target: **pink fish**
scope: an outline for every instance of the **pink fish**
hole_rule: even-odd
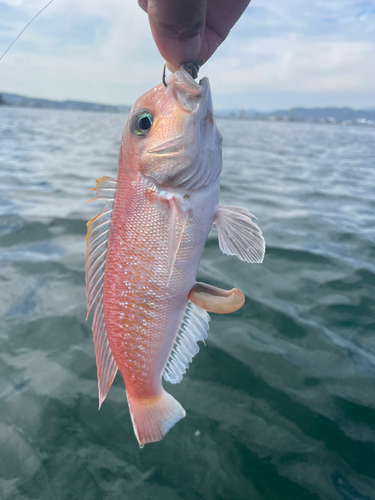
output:
[[[171,427],[185,416],[185,409],[163,388],[162,378],[171,383],[179,383],[198,350],[197,342],[207,337],[209,318],[207,311],[223,313],[232,312],[242,306],[245,298],[240,290],[234,289],[228,292],[196,282],[195,277],[206,239],[212,226],[216,224],[220,248],[225,254],[234,255],[247,262],[262,262],[265,249],[262,233],[246,209],[218,205],[221,167],[221,135],[215,125],[209,83],[206,77],[197,84],[185,70],[180,69],[167,79],[167,86],[160,84],[139,98],[130,112],[121,143],[117,180],[105,176],[97,182],[95,199],[106,200],[105,208],[89,222],[86,240],[86,276],[88,313],[94,309],[93,328],[99,389],[99,408],[105,399],[118,369],[123,376],[134,431],[140,445],[161,440]]]

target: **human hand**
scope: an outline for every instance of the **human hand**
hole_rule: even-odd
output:
[[[180,68],[181,62],[196,61],[201,65],[209,59],[218,47],[225,39],[250,2],[250,0],[138,0],[140,7],[148,13],[150,25],[155,42],[161,55],[167,62],[168,67],[172,72]]]

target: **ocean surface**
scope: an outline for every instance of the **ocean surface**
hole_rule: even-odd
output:
[[[84,240],[87,220],[100,211],[101,203],[86,203],[95,179],[105,175],[116,176],[118,152],[125,117],[121,115],[0,107],[0,500],[104,500],[108,499],[227,500],[375,500],[375,128],[317,124],[217,121],[224,138],[221,203],[245,206],[258,217],[268,247],[263,265],[251,265],[221,254],[214,231],[209,237],[196,278],[223,288],[239,287],[246,295],[246,305],[235,314],[224,316],[211,315],[210,335],[179,386],[164,385],[186,409],[188,415],[171,430],[162,442],[139,448],[133,432],[122,379],[119,374],[102,408],[98,413],[96,371],[90,321],[85,320]]]

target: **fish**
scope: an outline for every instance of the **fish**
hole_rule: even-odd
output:
[[[140,447],[148,443],[160,441],[165,435],[186,413],[180,403],[163,388],[162,379],[173,384],[179,383],[199,349],[198,342],[206,340],[210,319],[209,312],[224,314],[239,309],[246,299],[239,289],[224,290],[196,281],[196,274],[208,234],[213,226],[217,228],[219,247],[224,254],[237,256],[243,262],[262,263],[265,252],[265,243],[261,230],[254,221],[255,217],[245,208],[219,205],[220,175],[222,168],[222,137],[216,126],[208,78],[196,82],[182,67],[137,100],[129,114],[121,141],[117,179],[105,176],[96,181],[94,200],[105,200],[105,205],[101,212],[87,223],[86,250],[86,287],[88,316],[93,310],[92,327],[96,358],[100,409],[119,369],[124,380],[127,399],[134,432]]]

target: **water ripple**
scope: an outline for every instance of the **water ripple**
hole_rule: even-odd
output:
[[[168,388],[187,409],[187,417],[172,429],[162,442],[139,451],[133,435],[122,381],[117,378],[101,411],[97,412],[96,366],[90,326],[85,320],[84,239],[86,223],[98,210],[85,202],[95,179],[105,175],[115,176],[124,116],[0,107],[0,284],[2,288],[0,343],[0,462],[0,498],[5,499],[81,499],[126,498],[275,500],[284,499],[372,499],[375,491],[375,302],[375,199],[375,129],[308,124],[218,121],[224,140],[221,203],[248,207],[258,218],[268,244],[264,265],[248,265],[219,252],[216,232],[209,235],[197,278],[223,288],[240,287],[247,297],[244,308],[230,316],[212,316],[209,337],[180,385]]]

